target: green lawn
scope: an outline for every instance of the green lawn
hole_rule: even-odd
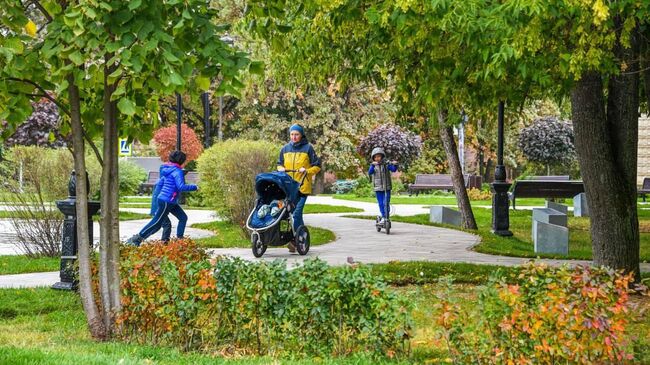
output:
[[[538,257],[546,258],[579,259],[592,259],[591,241],[589,229],[589,218],[569,216],[569,256],[536,254],[533,250],[533,245],[531,235],[532,217],[532,211],[524,210],[510,211],[510,229],[513,233],[513,237],[501,237],[491,233],[491,209],[481,209],[473,209],[479,230],[469,232],[481,235],[481,243],[475,247],[476,251],[490,254],[533,258]],[[639,210],[640,228],[640,256],[642,261],[650,261],[650,211]],[[459,229],[458,227],[429,223],[429,215],[424,214],[413,216],[391,216],[392,221],[437,226],[441,226],[454,229]],[[363,216],[367,219],[375,219],[375,216]],[[348,216],[352,218],[360,218],[360,216]]]
[[[20,274],[24,273],[41,272],[55,271],[59,270],[60,258],[52,258],[48,257],[36,258],[29,258],[24,255],[4,255],[0,257],[0,275]]]
[[[249,236],[244,236],[240,227],[231,223],[219,221],[193,224],[191,227],[209,230],[214,232],[216,236],[198,239],[196,241],[201,247],[210,248],[247,248],[251,246],[251,242]],[[336,238],[334,232],[324,229],[310,226],[309,228],[311,239],[311,245],[320,245],[331,242]]]
[[[411,312],[414,328],[411,341],[412,357],[396,361],[357,354],[346,358],[287,358],[253,357],[242,354],[227,359],[218,354],[183,353],[171,348],[114,341],[100,343],[90,340],[79,297],[74,293],[57,291],[45,288],[33,289],[0,289],[0,364],[25,365],[95,364],[122,364],[126,365],[145,364],[167,365],[212,364],[351,364],[365,365],[378,364],[445,364],[449,354],[441,337],[436,312],[441,296],[449,295],[456,299],[459,307],[472,311],[481,310],[476,307],[479,286],[457,283],[448,294],[440,284],[426,284],[415,286],[392,287],[398,294],[408,299],[412,306]],[[637,336],[637,360],[643,363],[650,360],[650,316],[643,315],[643,310],[648,310],[650,303],[649,298],[633,297],[632,301],[639,305],[639,309],[633,309],[629,315],[630,325],[628,333]]]
[[[307,214],[328,213],[348,213],[361,212],[364,210],[362,209],[344,206],[337,206],[318,204],[311,204],[307,203],[304,208],[303,214]]]
[[[456,205],[456,197],[453,195],[427,194],[420,194],[419,196],[397,195],[391,197],[391,204],[397,204],[431,205]],[[376,197],[357,197],[352,194],[337,194],[331,196],[336,199],[365,202],[376,202]],[[531,198],[522,198],[516,200],[517,206],[544,206],[545,199]],[[470,202],[474,206],[491,206],[491,200],[480,200]]]

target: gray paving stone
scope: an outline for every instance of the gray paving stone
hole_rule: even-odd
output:
[[[461,225],[461,216],[460,212],[448,207],[444,206],[430,206],[430,222],[444,224],[459,226]]]
[[[582,193],[577,195],[573,198],[574,210],[574,216],[577,217],[588,217],[589,215],[589,211],[587,199],[585,193]]]
[[[568,228],[563,226],[533,220],[532,226],[534,249],[536,253],[555,254],[568,255],[569,232]]]
[[[545,203],[545,207],[548,208],[553,209],[562,213],[566,215],[567,213],[568,215],[568,206],[554,202],[550,201],[546,201]]]
[[[567,215],[563,213],[553,209],[549,208],[533,208],[532,213],[532,217],[533,221],[536,221],[551,224],[559,225],[567,228]]]

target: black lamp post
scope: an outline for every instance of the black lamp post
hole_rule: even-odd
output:
[[[176,150],[181,150],[182,140],[181,132],[182,116],[182,100],[181,96],[178,92],[176,95],[176,103],[177,125],[177,131]]]
[[[211,112],[209,96],[208,92],[204,92],[201,96],[203,107],[204,131],[204,147],[209,148],[211,144],[211,131],[210,114]]]
[[[54,284],[51,288],[62,290],[76,290],[78,283],[75,273],[75,263],[77,259],[78,246],[77,225],[76,200],[76,174],[73,170],[68,185],[69,195],[68,199],[56,201],[57,208],[64,214],[64,222],[63,227],[60,270],[60,281]],[[93,229],[92,216],[98,213],[100,206],[100,202],[94,201],[88,201],[88,220],[89,242],[92,248],[93,240]],[[88,176],[86,176],[87,186],[89,186],[88,181]]]
[[[491,185],[491,189],[493,194],[492,203],[492,232],[500,236],[512,236],[512,232],[509,229],[509,205],[508,190],[512,184],[506,182],[506,170],[503,161],[504,135],[504,102],[500,100],[498,108],[498,138],[497,165],[495,171],[495,180]]]

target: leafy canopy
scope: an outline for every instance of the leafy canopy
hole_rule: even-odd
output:
[[[175,93],[208,91],[213,78],[220,74],[222,81],[216,90],[216,94],[235,93],[242,85],[238,78],[239,71],[247,67],[254,72],[261,72],[260,63],[251,63],[246,55],[220,40],[228,26],[213,24],[217,11],[209,6],[209,2],[197,0],[171,0],[162,2],[155,0],[81,0],[69,2],[63,8],[58,1],[44,0],[39,2],[43,9],[39,11],[31,5],[26,9],[23,0],[8,0],[0,10],[0,29],[4,36],[0,41],[0,120],[7,120],[9,124],[3,136],[10,134],[17,123],[22,122],[31,112],[30,100],[51,91],[62,106],[67,104],[68,75],[72,75],[76,84],[80,89],[84,125],[91,137],[101,133],[103,113],[106,109],[101,99],[106,91],[119,111],[120,134],[148,139],[157,121],[158,102],[163,96]]]

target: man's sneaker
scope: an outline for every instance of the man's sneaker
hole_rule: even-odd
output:
[[[292,241],[290,241],[287,246],[290,253],[294,253],[296,252],[296,248],[294,242]]]
[[[382,217],[381,219],[380,217],[379,224],[385,224],[385,218]]]

